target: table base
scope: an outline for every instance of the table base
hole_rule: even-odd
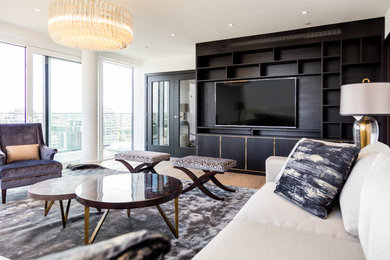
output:
[[[69,212],[71,201],[71,199],[70,198],[67,202],[66,211],[64,212],[63,200],[59,200],[61,216],[63,228],[65,228],[67,223],[67,220]],[[45,218],[49,212],[55,201],[45,201],[44,214]]]
[[[84,243],[85,245],[92,244],[94,241],[100,229],[110,210],[111,209],[107,209],[103,214],[93,232],[90,238],[89,235],[89,206],[84,206],[84,229],[85,227],[84,234]],[[178,238],[178,197],[176,197],[175,200],[175,228],[172,224],[160,206],[161,205],[156,205],[157,208],[164,220],[175,237],[176,238]],[[129,218],[130,216],[130,209],[127,209],[127,214]]]

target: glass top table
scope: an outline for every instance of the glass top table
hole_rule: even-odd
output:
[[[99,177],[82,183],[76,188],[75,192],[77,201],[85,206],[85,211],[84,223],[85,227],[85,244],[92,244],[110,209],[127,209],[130,217],[130,209],[135,208],[139,208],[151,206],[156,206],[160,213],[175,236],[178,237],[178,197],[182,191],[182,184],[180,180],[169,176],[152,173],[132,173],[128,174],[123,174]],[[91,237],[89,237],[89,207],[94,207],[106,210],[100,220]],[[159,205],[174,199],[175,201],[175,226],[174,228]]]

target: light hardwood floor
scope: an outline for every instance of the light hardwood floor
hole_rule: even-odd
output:
[[[243,187],[259,189],[263,186],[265,182],[265,176],[227,172],[224,174],[220,174],[216,175],[217,179],[223,183],[223,184],[236,186]],[[188,176],[181,171],[173,168],[169,161],[165,161],[160,163],[156,166],[156,171],[161,174],[163,174],[177,178],[187,180],[192,180]],[[107,160],[99,164],[105,167],[118,170],[127,171],[127,169],[121,163],[114,160]],[[193,171],[198,176],[202,174],[200,171]]]

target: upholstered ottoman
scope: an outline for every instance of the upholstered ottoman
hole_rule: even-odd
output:
[[[231,159],[215,158],[211,157],[193,156],[187,156],[179,159],[173,159],[172,162],[174,168],[179,169],[189,176],[193,181],[193,182],[190,186],[183,190],[182,194],[183,193],[187,192],[197,187],[203,192],[210,197],[217,200],[224,200],[224,198],[217,196],[209,191],[203,184],[210,180],[217,186],[222,189],[231,192],[236,191],[227,187],[217,180],[215,177],[216,174],[222,174],[236,165],[236,161]],[[202,170],[204,174],[198,178],[193,172],[187,168],[198,169]]]
[[[114,155],[115,160],[120,162],[125,165],[125,166],[131,173],[135,173],[143,171],[144,172],[150,172],[157,173],[154,168],[159,162],[164,161],[170,161],[170,154],[166,153],[155,152],[149,151],[124,151],[126,152],[121,152]],[[134,168],[126,161],[139,162],[143,163]]]

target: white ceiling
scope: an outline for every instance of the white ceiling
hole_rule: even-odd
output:
[[[390,7],[390,0],[112,0],[132,13],[135,34],[134,41],[129,48],[118,53],[140,60],[147,60],[156,58],[177,57],[195,55],[195,43],[288,30],[348,21],[384,16]],[[48,7],[49,0],[0,0],[0,22],[16,25],[46,33],[47,29]],[[304,16],[301,12],[306,9],[309,13]],[[235,27],[229,27],[228,23],[234,23]],[[40,8],[41,12],[34,11],[35,8]],[[175,37],[171,37],[170,33],[176,33]]]

